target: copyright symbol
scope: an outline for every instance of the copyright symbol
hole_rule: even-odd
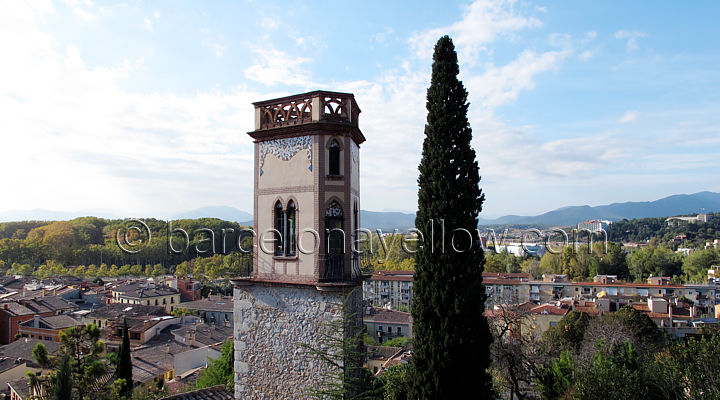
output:
[[[123,251],[130,254],[135,254],[141,251],[143,247],[149,243],[152,235],[150,230],[147,224],[141,220],[137,219],[126,219],[125,222],[126,227],[122,227],[117,230],[116,238],[116,242]],[[147,240],[141,239],[144,232],[147,236]]]

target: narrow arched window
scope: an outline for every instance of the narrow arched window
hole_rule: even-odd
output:
[[[333,139],[329,146],[329,175],[340,175],[340,147],[337,141]]]
[[[343,210],[341,205],[336,201],[332,201],[326,210],[325,217],[325,235],[326,257],[324,279],[331,280],[342,280],[344,275],[344,251],[345,237],[343,219]]]
[[[291,200],[288,205],[286,213],[286,226],[287,248],[286,255],[290,256],[294,256],[296,253],[296,207],[294,201]]]
[[[344,252],[344,236],[343,211],[341,206],[338,202],[333,201],[326,210],[325,221],[325,226],[328,240],[326,240],[327,246],[327,254],[338,254]]]
[[[283,255],[283,249],[284,249],[282,236],[284,231],[284,214],[282,205],[279,200],[275,206],[274,212],[275,230],[275,255],[279,256]]]

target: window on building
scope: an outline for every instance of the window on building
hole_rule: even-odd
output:
[[[388,333],[392,333],[392,327],[390,326],[388,326],[388,330],[387,328]]]
[[[337,141],[333,139],[329,146],[329,175],[333,175],[336,176],[340,175],[340,147]]]
[[[173,304],[174,304],[174,297],[171,297],[170,299],[170,303]]]
[[[295,241],[296,231],[296,206],[294,201],[290,200],[287,207],[286,216],[286,230],[285,234],[287,238],[286,256],[294,256],[296,253],[296,245]]]
[[[344,247],[343,218],[343,209],[337,201],[332,201],[326,211],[325,222],[326,234],[329,236],[325,242],[328,246],[327,251],[328,254],[342,254]]]
[[[160,304],[159,303],[158,299],[155,299],[155,304],[156,306]]]
[[[284,231],[284,214],[283,207],[280,201],[275,203],[274,213],[274,217],[275,223],[274,227],[275,231],[275,255],[280,257],[283,253],[283,240],[282,236]]]
[[[396,332],[399,336],[402,332],[401,327],[397,327]]]
[[[283,253],[283,243],[282,236],[285,229],[285,214],[282,208],[282,204],[278,201],[275,205],[275,255],[280,257]]]

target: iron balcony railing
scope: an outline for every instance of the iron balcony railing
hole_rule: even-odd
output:
[[[325,257],[325,270],[322,278],[326,281],[342,281],[344,277],[344,254],[327,254]]]

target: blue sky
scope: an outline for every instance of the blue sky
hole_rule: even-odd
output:
[[[359,123],[368,140],[361,150],[361,185],[363,209],[412,211],[416,208],[417,176],[425,114],[424,104],[434,42],[444,33],[452,36],[459,52],[462,78],[471,96],[470,120],[487,200],[483,214],[486,218],[509,214],[536,214],[563,206],[657,199],[672,194],[720,190],[717,172],[720,168],[720,23],[720,4],[713,2],[673,3],[641,2],[539,2],[477,0],[473,2],[352,2],[208,2],[172,1],[115,3],[80,1],[6,3],[0,16],[0,133],[0,168],[6,172],[0,211],[38,208],[65,211],[86,211],[118,216],[166,216],[203,206],[226,205],[252,210],[252,143],[245,133],[253,128],[251,102],[316,89],[352,91],[363,111]]]

